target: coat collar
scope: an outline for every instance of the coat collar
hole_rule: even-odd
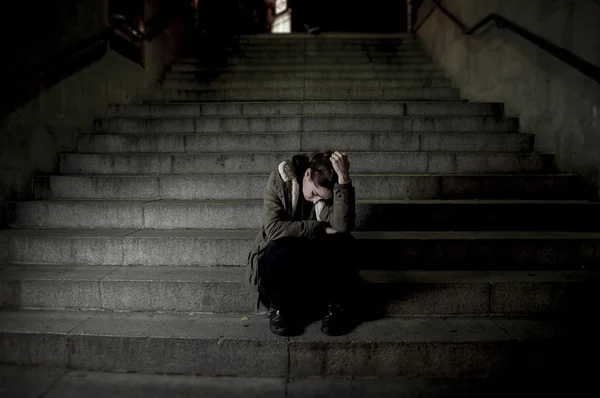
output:
[[[279,164],[278,169],[280,175],[282,179],[286,183],[291,182],[292,186],[292,205],[291,214],[293,218],[299,201],[300,189],[297,176],[293,169],[292,164],[288,161],[284,161]],[[315,214],[318,221],[321,221],[321,212],[325,206],[325,202],[322,200],[317,202],[315,206]]]
[[[279,164],[278,169],[280,175],[282,179],[285,183],[291,182],[292,186],[292,207],[291,212],[292,218],[295,213],[298,204],[299,198],[299,185],[296,174],[288,161],[284,161]]]

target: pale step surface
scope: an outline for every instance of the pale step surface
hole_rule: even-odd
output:
[[[236,89],[245,88],[250,88],[254,89],[265,88],[294,88],[327,87],[331,88],[338,87],[350,87],[374,88],[397,87],[451,87],[451,83],[446,79],[433,78],[423,79],[387,79],[373,80],[369,79],[353,80],[347,79],[336,81],[324,79],[290,79],[277,80],[273,79],[253,80],[231,79],[208,82],[179,79],[165,80],[159,87],[169,89],[198,90]]]
[[[290,72],[303,72],[329,70],[350,71],[356,72],[361,71],[399,72],[406,71],[440,71],[439,67],[432,63],[412,63],[396,64],[374,63],[342,64],[332,61],[330,62],[295,64],[236,64],[226,65],[215,68],[199,64],[175,64],[171,69],[172,72],[213,72],[218,69],[227,70],[233,73],[243,71],[267,71]]]
[[[514,132],[518,132],[518,119],[514,118],[481,117],[469,116],[449,116],[429,117],[407,116],[402,117],[374,116],[274,116],[267,117],[259,116],[229,116],[225,117],[205,116],[201,118],[152,118],[148,119],[127,117],[123,118],[113,117],[105,119],[97,119],[94,124],[96,132],[135,133],[237,133],[326,132]]]
[[[438,377],[519,375],[524,366],[532,376],[550,370],[582,368],[569,362],[582,356],[581,348],[586,345],[591,358],[597,350],[590,331],[586,332],[582,321],[573,321],[468,317],[402,317],[384,318],[360,324],[346,336],[330,337],[319,332],[320,321],[311,324],[297,337],[282,338],[268,331],[266,316],[158,313],[104,313],[48,311],[1,311],[0,316],[2,342],[0,361],[5,364],[63,366],[89,370],[151,373],[194,374],[212,376],[237,376],[296,377],[321,376]]]
[[[376,63],[397,62],[403,61],[429,63],[432,59],[421,49],[408,47],[404,48],[400,47],[391,49],[387,51],[378,51],[372,48],[356,49],[344,49],[311,47],[292,48],[288,49],[284,48],[276,48],[272,50],[258,50],[255,48],[248,47],[241,48],[236,52],[231,52],[228,56],[227,61],[236,60],[234,61],[251,62],[296,62],[325,61],[329,62],[338,60],[341,62],[353,62],[364,61]],[[177,62],[181,64],[197,64],[210,63],[210,60],[206,60],[201,58],[182,58]]]
[[[80,398],[84,393],[86,398],[104,398],[108,396],[116,398],[185,398],[192,397],[215,398],[327,398],[341,396],[349,398],[369,398],[373,397],[388,398],[406,397],[445,398],[461,396],[480,398],[501,398],[507,396],[526,398],[560,392],[567,394],[584,394],[588,390],[590,382],[584,378],[565,378],[549,382],[547,378],[533,379],[460,379],[392,378],[380,379],[372,378],[314,377],[299,379],[235,377],[215,377],[184,375],[158,375],[79,371],[53,367],[27,367],[0,365],[0,396],[14,398],[38,398],[44,394],[43,398]]]
[[[355,230],[535,230],[560,230],[595,231],[600,223],[600,203],[588,201],[479,201],[475,200],[453,201],[370,200],[358,199],[356,203],[356,217]],[[119,200],[87,201],[46,201],[24,201],[16,203],[15,219],[11,226],[17,228],[95,228],[100,229],[123,228],[178,229],[184,228],[203,229],[258,229],[262,224],[263,200],[179,201],[168,200],[150,201],[123,201]]]
[[[152,101],[182,101],[186,102],[195,101],[232,101],[237,102],[241,100],[252,101],[312,101],[331,100],[335,101],[344,100],[392,100],[396,101],[403,100],[460,101],[458,89],[452,88],[366,88],[344,87],[327,88],[316,87],[307,89],[263,88],[259,90],[245,89],[211,90],[200,91],[192,90],[163,89],[153,94]]]
[[[431,62],[431,58],[422,54],[418,56],[372,56],[366,55],[358,56],[341,54],[336,56],[314,55],[283,57],[279,56],[271,57],[255,57],[251,56],[243,57],[230,57],[222,64],[234,67],[237,65],[253,65],[276,66],[301,65],[307,66],[332,64],[353,65],[363,67],[366,65],[392,65],[396,66],[409,65],[425,65],[430,69]],[[196,62],[180,62],[178,65],[210,66],[210,62],[199,60]]]
[[[358,231],[351,234],[357,238],[353,247],[357,250],[356,261],[363,267],[373,269],[480,269],[484,270],[553,269],[597,269],[600,262],[600,233],[589,232],[537,231]],[[146,229],[113,229],[105,230],[83,229],[15,229],[0,231],[0,262],[10,263],[74,264],[81,265],[111,265],[240,266],[247,264],[247,255],[257,234],[258,230],[203,230],[181,229],[158,230]]]
[[[331,68],[327,70],[317,70],[275,71],[255,70],[237,71],[221,68],[195,70],[166,72],[165,80],[173,79],[205,81],[234,80],[252,80],[256,79],[265,81],[270,80],[293,79],[325,79],[334,80],[345,79],[366,80],[389,79],[409,79],[446,78],[445,73],[435,70],[407,69],[396,69],[387,71],[381,70],[366,70],[354,71],[350,70],[338,71]]]
[[[310,156],[310,152],[255,152],[233,153],[217,152],[215,153],[163,153],[157,154],[147,153],[109,154],[74,154],[64,153],[59,155],[59,170],[61,174],[139,174],[143,173],[158,174],[210,173],[271,173],[275,166],[299,153]],[[368,152],[348,152],[348,156],[352,158],[352,168],[355,173],[407,173],[411,174],[424,173],[444,174],[479,173],[491,174],[502,173],[522,173],[526,172],[543,173],[554,171],[554,155],[539,153],[452,152]]]
[[[197,173],[186,175],[149,175],[145,172],[137,175],[63,175],[39,176],[36,180],[36,194],[38,199],[164,199],[189,200],[262,199],[265,185],[269,177],[269,173],[257,174],[207,174]],[[493,174],[448,175],[432,174],[364,174],[354,173],[351,178],[359,199],[476,199],[581,199],[574,175],[568,174],[515,174],[511,175]]]
[[[4,308],[93,310],[113,311],[247,313],[256,311],[255,302],[243,283],[245,268],[238,267],[193,268],[189,267],[29,265],[0,265],[0,281],[4,286],[4,299],[0,304]],[[411,315],[565,315],[583,314],[591,310],[600,297],[600,273],[596,271],[434,271],[393,271],[361,270],[360,275],[365,284],[358,293],[365,317],[372,318],[377,314],[390,316]]]
[[[316,151],[323,147],[335,147],[342,151],[392,151],[399,147],[404,151],[431,151],[472,152],[476,151],[493,152],[532,152],[534,148],[534,135],[519,133],[450,132],[408,133],[349,133],[317,132],[309,133],[292,132],[288,133],[236,133],[154,134],[139,133],[129,134],[87,134],[77,136],[77,153],[139,152],[216,152],[220,151],[233,152],[258,151],[268,148],[274,151]]]
[[[172,104],[164,103],[142,104],[109,104],[107,117],[168,117],[229,116],[269,116],[292,115],[367,115],[374,116],[378,115],[387,116],[492,116],[499,117],[503,115],[503,105],[498,103],[442,102],[413,102],[379,101],[305,101],[301,102],[255,102],[203,103],[184,103]]]

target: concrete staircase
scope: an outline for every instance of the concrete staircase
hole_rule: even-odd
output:
[[[576,176],[555,171],[553,154],[534,152],[534,135],[520,133],[517,119],[504,116],[502,104],[466,102],[412,36],[242,36],[238,52],[221,65],[204,65],[198,58],[184,58],[170,70],[153,99],[139,104],[110,104],[106,115],[95,121],[95,133],[78,137],[77,153],[61,153],[58,173],[35,178],[36,200],[16,203],[12,228],[0,232],[1,364],[58,366],[77,370],[300,379],[312,376],[402,378],[444,379],[488,377],[497,380],[586,374],[579,357],[597,352],[586,315],[595,310],[600,296],[600,206],[578,188]],[[269,333],[265,314],[256,312],[242,284],[243,264],[261,221],[261,197],[268,174],[283,160],[324,147],[348,151],[358,200],[356,232],[366,285],[367,320],[348,336],[332,338],[322,335],[316,322],[300,337],[282,338]]]

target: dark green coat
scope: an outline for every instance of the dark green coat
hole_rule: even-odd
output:
[[[311,239],[322,237],[326,235],[325,228],[330,226],[338,232],[350,233],[355,225],[355,191],[351,182],[343,185],[335,184],[332,198],[328,200],[320,200],[315,206],[316,221],[292,221],[297,206],[300,200],[300,187],[291,161],[285,161],[278,165],[278,170],[271,173],[264,193],[262,228],[255,239],[247,258],[246,284],[250,291],[258,293],[261,283],[259,269],[259,264],[270,241],[284,237],[301,237]]]

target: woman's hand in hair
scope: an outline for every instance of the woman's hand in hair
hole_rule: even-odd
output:
[[[338,176],[338,184],[344,184],[348,183],[350,179],[349,173],[350,163],[347,154],[339,151],[335,151],[332,155],[330,159],[334,168],[334,169]]]

